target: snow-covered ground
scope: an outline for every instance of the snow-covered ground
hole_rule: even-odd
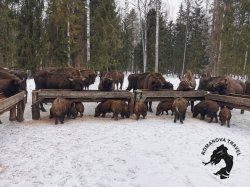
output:
[[[78,118],[74,120],[66,120],[64,124],[54,125],[54,120],[50,120],[48,112],[42,114],[41,120],[34,121],[31,117],[31,90],[35,88],[33,80],[28,80],[29,95],[25,113],[25,121],[21,123],[8,121],[8,113],[1,115],[2,124],[0,126],[0,186],[54,186],[114,187],[119,186],[163,187],[167,186],[174,187],[201,187],[222,186],[247,187],[250,183],[250,112],[246,111],[242,116],[239,110],[232,110],[231,128],[214,123],[193,118],[189,107],[184,124],[173,123],[173,116],[167,115],[158,116],[149,112],[145,120],[136,121],[134,116],[128,119],[113,120],[110,113],[106,118],[94,118],[94,109],[98,103],[85,103],[85,112],[83,118]],[[234,156],[233,167],[230,174],[230,178],[222,180],[217,176],[213,174],[226,165],[222,160],[217,166],[211,165],[204,166],[202,162],[208,162],[214,149],[223,143],[228,149],[228,153]],[[204,147],[209,141],[217,138],[230,139],[236,143],[242,153],[238,157],[232,145],[225,142],[217,142],[209,147],[205,155],[200,154]],[[179,82],[178,78],[167,78],[176,88]],[[99,77],[91,88],[96,89],[99,82]],[[152,107],[155,113],[157,102],[155,102]],[[127,77],[125,77],[124,90],[127,86]],[[49,104],[45,106],[49,110]]]

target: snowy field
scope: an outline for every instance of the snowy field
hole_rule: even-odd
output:
[[[66,120],[64,124],[54,125],[54,120],[49,120],[49,112],[41,113],[41,120],[33,121],[31,115],[31,90],[35,88],[33,80],[28,80],[29,95],[24,117],[25,121],[21,123],[8,121],[8,113],[1,115],[2,124],[0,126],[0,187],[17,186],[23,187],[36,186],[64,186],[103,187],[124,187],[128,186],[137,187],[215,187],[219,186],[232,187],[250,187],[250,112],[246,111],[243,116],[238,109],[232,110],[231,128],[214,123],[193,118],[189,106],[185,123],[173,123],[173,116],[165,115],[157,116],[153,113],[148,113],[145,120],[136,121],[134,116],[116,121],[111,118],[111,113],[105,118],[94,118],[94,109],[98,103],[84,103],[85,108],[84,117],[73,120]],[[229,154],[233,155],[233,166],[229,178],[222,180],[217,176],[213,174],[226,165],[223,160],[217,166],[211,165],[204,166],[202,162],[208,162],[214,149],[223,143],[218,142],[209,147],[205,155],[200,154],[204,147],[209,141],[216,138],[223,138],[233,140],[242,152],[238,157],[233,147],[225,142]],[[177,78],[167,78],[176,88],[179,82]],[[100,80],[97,77],[96,83],[89,88],[96,89]],[[154,102],[153,107],[154,112],[158,103]],[[127,76],[123,88],[127,88]],[[45,109],[51,108],[48,103]]]

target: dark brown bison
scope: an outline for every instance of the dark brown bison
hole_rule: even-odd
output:
[[[83,89],[85,78],[82,77],[79,70],[72,68],[47,68],[47,69],[37,72],[34,77],[35,87],[35,89],[71,89],[79,91],[83,90]],[[42,111],[46,111],[41,102],[40,106]]]
[[[121,72],[115,71],[111,71],[113,72],[108,72],[105,74],[103,79],[106,78],[112,79],[114,83],[114,86],[115,84],[117,91],[120,83],[120,89],[122,89],[123,82],[124,78],[124,74]]]
[[[64,123],[65,115],[67,115],[69,117],[73,116],[74,117],[76,116],[77,112],[75,107],[75,103],[63,98],[56,98],[53,102],[50,111],[50,118],[55,118],[55,124],[58,124],[58,119],[62,125]]]
[[[109,99],[109,100],[104,101],[98,104],[96,108],[95,109],[95,113],[94,117],[99,117],[101,114],[101,117],[105,117],[106,113],[108,113],[112,112],[111,110],[111,106],[112,100]]]
[[[173,87],[173,85],[166,81],[162,75],[158,73],[148,73],[144,81],[143,89],[154,91],[159,91],[159,90],[164,88],[165,89],[172,89]],[[148,110],[151,112],[153,112],[152,109],[152,102],[149,102]],[[168,88],[166,87],[169,84],[172,86]]]
[[[84,106],[81,102],[77,102],[76,101],[75,106],[77,113],[78,116],[78,113],[80,113],[80,117],[82,117],[84,112]]]
[[[179,98],[174,99],[173,105],[172,106],[174,110],[174,122],[175,124],[178,119],[179,119],[181,124],[183,124],[183,120],[184,121],[186,116],[186,112],[188,104],[187,100],[181,97],[177,97]]]
[[[219,113],[219,118],[221,122],[221,125],[225,125],[223,124],[227,123],[227,126],[230,127],[230,121],[232,114],[231,116],[231,112],[230,110],[227,106],[223,106],[225,107],[222,107]]]
[[[120,88],[118,89],[122,89],[123,84],[124,80],[124,73],[122,72],[118,72],[119,76],[119,78]]]
[[[83,90],[83,89],[85,78],[83,78],[78,70],[72,68],[68,68],[69,71],[67,73],[67,68],[48,68],[48,69],[40,71],[35,74],[34,79],[36,85],[36,89],[68,89],[79,90],[77,91]]]
[[[96,76],[96,73],[93,71],[89,69],[85,69],[80,71],[83,78],[84,77],[85,79],[84,84],[84,88],[85,90],[89,90],[89,86],[92,84],[94,84]]]
[[[113,91],[114,89],[114,82],[112,78],[110,78],[104,77],[100,82],[98,86],[98,90],[103,91]]]
[[[209,123],[210,123],[214,120],[212,119],[215,118],[217,124],[218,120],[217,117],[217,113],[219,110],[219,104],[218,106],[217,102],[210,100],[205,100],[203,101],[202,101],[194,106],[193,113],[193,117],[197,117],[200,113],[201,117],[202,121],[203,120],[205,119],[205,115],[208,115],[206,116],[211,118],[210,119]]]
[[[120,113],[122,120],[124,117],[128,118],[130,117],[130,113],[128,109],[128,105],[125,101],[121,100],[112,100],[111,105],[111,111],[113,112],[113,116],[115,120],[118,120],[118,116]]]
[[[196,82],[191,71],[189,70],[188,70],[181,79],[181,83],[180,81],[178,88],[176,89],[180,91],[185,91],[194,90],[196,86]]]
[[[3,93],[5,97],[9,97],[14,95],[23,90],[25,91],[26,89],[27,88],[23,86],[25,81],[25,86],[26,84],[26,79],[21,79],[17,76],[11,73],[7,70],[3,69],[0,69],[0,92],[4,92]]]
[[[157,105],[156,114],[157,115],[163,114],[164,110],[167,114],[168,116],[168,111],[171,110],[172,112],[171,116],[172,115],[173,115],[174,110],[172,106],[173,104],[173,100],[169,100],[165,101],[162,101]]]
[[[136,116],[136,119],[137,121],[140,117],[141,114],[143,117],[144,120],[145,118],[145,117],[147,114],[147,107],[145,103],[141,101],[137,101],[136,103],[135,101],[134,112]]]
[[[126,90],[130,90],[129,91],[133,89],[133,90],[142,89],[143,89],[144,83],[144,81],[146,77],[149,73],[148,71],[147,73],[137,74],[130,74],[128,77],[128,86]]]

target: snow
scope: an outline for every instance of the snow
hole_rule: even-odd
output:
[[[153,113],[148,113],[145,119],[135,120],[135,116],[125,119],[113,120],[110,113],[104,118],[94,118],[94,110],[98,103],[84,103],[85,109],[83,118],[67,119],[64,124],[54,125],[54,120],[49,119],[49,112],[41,113],[41,120],[31,120],[31,92],[34,87],[34,80],[28,80],[28,86],[29,94],[24,116],[25,121],[21,123],[8,121],[8,113],[1,115],[2,124],[0,126],[0,186],[80,186],[89,187],[98,186],[102,187],[131,186],[159,187],[163,186],[180,187],[204,187],[218,186],[247,187],[250,183],[250,112],[246,111],[243,116],[238,109],[232,110],[231,128],[214,123],[208,123],[208,119],[204,121],[192,117],[189,106],[185,123],[173,123],[173,116],[165,115],[157,116]],[[211,165],[203,166],[202,161],[208,162],[214,149],[220,144],[215,144],[208,148],[205,156],[201,154],[203,147],[211,140],[217,138],[224,138],[233,140],[242,152],[238,157],[233,147],[224,143],[229,148],[228,152],[234,156],[234,164],[229,178],[222,180],[217,176],[213,174],[226,165],[221,161],[217,166]],[[174,83],[175,89],[179,83],[178,78],[166,77],[170,82]],[[97,77],[96,83],[89,88],[96,89],[99,81]],[[126,75],[123,90],[128,86]],[[153,106],[154,113],[158,103],[154,101]],[[50,104],[44,106],[48,111]]]

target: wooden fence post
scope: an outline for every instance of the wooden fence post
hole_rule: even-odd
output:
[[[40,112],[39,103],[35,102],[38,100],[38,96],[37,91],[32,91],[32,107],[31,105],[32,109],[32,119],[35,120],[39,120],[40,118]]]

